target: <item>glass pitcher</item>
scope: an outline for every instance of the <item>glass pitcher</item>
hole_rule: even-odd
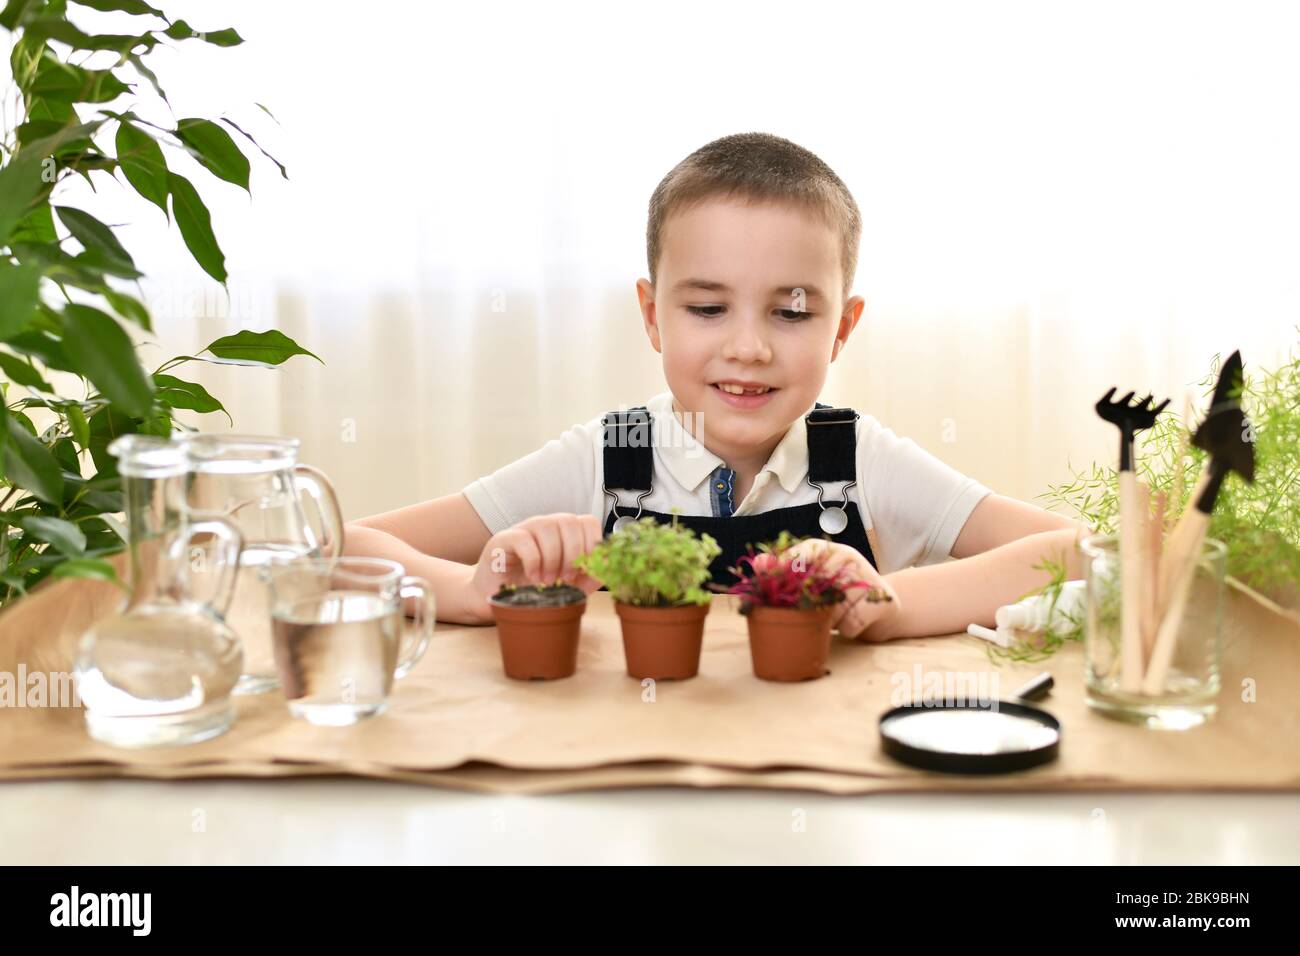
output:
[[[296,438],[236,435],[193,435],[186,441],[189,469],[186,503],[197,515],[226,518],[242,533],[243,545],[234,596],[228,619],[243,644],[244,669],[234,693],[256,695],[279,687],[273,650],[269,592],[262,573],[270,566],[302,557],[319,558],[337,556],[342,550],[343,520],[332,484],[319,470],[297,462],[299,442]]]
[[[74,673],[90,735],[114,746],[136,747],[197,742],[223,733],[233,723],[232,691],[241,672],[241,648],[238,638],[222,618],[234,586],[241,542],[237,529],[220,519],[192,521],[184,506],[186,460],[182,444],[151,436],[132,434],[115,439],[107,448],[118,460],[125,505],[131,593],[120,611],[97,623],[80,638]],[[218,571],[207,601],[196,601],[191,590],[189,556],[192,542],[202,535],[212,536]]]

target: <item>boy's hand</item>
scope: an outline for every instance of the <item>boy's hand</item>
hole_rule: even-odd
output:
[[[493,617],[488,599],[504,585],[549,584],[559,581],[572,584],[589,594],[599,589],[602,583],[571,565],[573,559],[592,550],[602,538],[602,528],[596,516],[558,513],[532,517],[492,536],[486,544],[473,573],[468,604],[471,615],[483,623],[492,623]]]
[[[901,613],[901,602],[896,592],[861,553],[850,545],[818,539],[806,539],[793,546],[788,553],[792,558],[801,555],[810,560],[822,553],[828,553],[824,567],[829,574],[848,565],[853,579],[867,581],[872,585],[872,593],[861,587],[847,589],[845,601],[835,604],[831,623],[843,636],[868,641],[883,642],[894,636],[890,631]],[[869,601],[867,594],[884,592],[893,599],[888,601]],[[763,553],[755,560],[760,568],[771,558]]]

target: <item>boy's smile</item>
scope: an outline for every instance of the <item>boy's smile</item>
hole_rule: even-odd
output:
[[[830,365],[860,318],[864,302],[857,296],[845,302],[838,233],[811,211],[797,205],[718,198],[676,212],[666,221],[655,285],[640,279],[637,292],[651,344],[662,354],[666,380],[675,399],[674,410],[701,413],[704,445],[751,481],[794,421],[808,411],[820,394]]]

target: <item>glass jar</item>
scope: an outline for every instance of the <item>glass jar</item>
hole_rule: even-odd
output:
[[[1172,632],[1173,640],[1158,686],[1125,691],[1122,686],[1122,580],[1118,541],[1115,535],[1092,535],[1081,542],[1086,580],[1085,655],[1085,683],[1088,706],[1110,717],[1155,728],[1186,729],[1203,723],[1215,714],[1220,686],[1220,666],[1226,545],[1217,539],[1204,539],[1196,564],[1179,626]],[[1143,678],[1151,669],[1154,641],[1142,643]]]

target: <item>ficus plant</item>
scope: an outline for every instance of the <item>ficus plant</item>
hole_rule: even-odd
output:
[[[224,288],[228,270],[208,210],[195,184],[172,168],[167,156],[189,155],[213,177],[248,191],[251,164],[231,132],[269,158],[287,180],[286,170],[231,119],[176,118],[149,56],[163,44],[208,44],[227,48],[244,42],[233,28],[201,32],[141,0],[9,0],[0,11],[0,23],[10,42],[11,85],[4,93],[4,125],[0,147],[0,385],[0,604],[11,601],[48,576],[88,576],[117,580],[108,556],[123,549],[122,494],[114,459],[105,450],[114,437],[131,431],[166,436],[188,429],[174,412],[224,413],[223,404],[200,385],[176,374],[187,363],[206,362],[275,367],[297,354],[318,358],[278,331],[239,331],[149,370],[136,350],[153,332],[151,314],[138,285],[143,276],[116,229],[65,198],[68,181],[79,176],[94,192],[109,182],[138,194],[141,214],[166,216],[201,269]],[[86,33],[69,18],[85,12],[116,15],[125,33]]]
[[[589,552],[574,559],[573,564],[601,582],[619,603],[645,607],[673,606],[710,603],[711,594],[700,586],[709,581],[711,561],[722,551],[715,539],[706,533],[697,537],[693,530],[678,524],[675,513],[671,523],[662,523],[651,517],[644,517],[608,535]]]

